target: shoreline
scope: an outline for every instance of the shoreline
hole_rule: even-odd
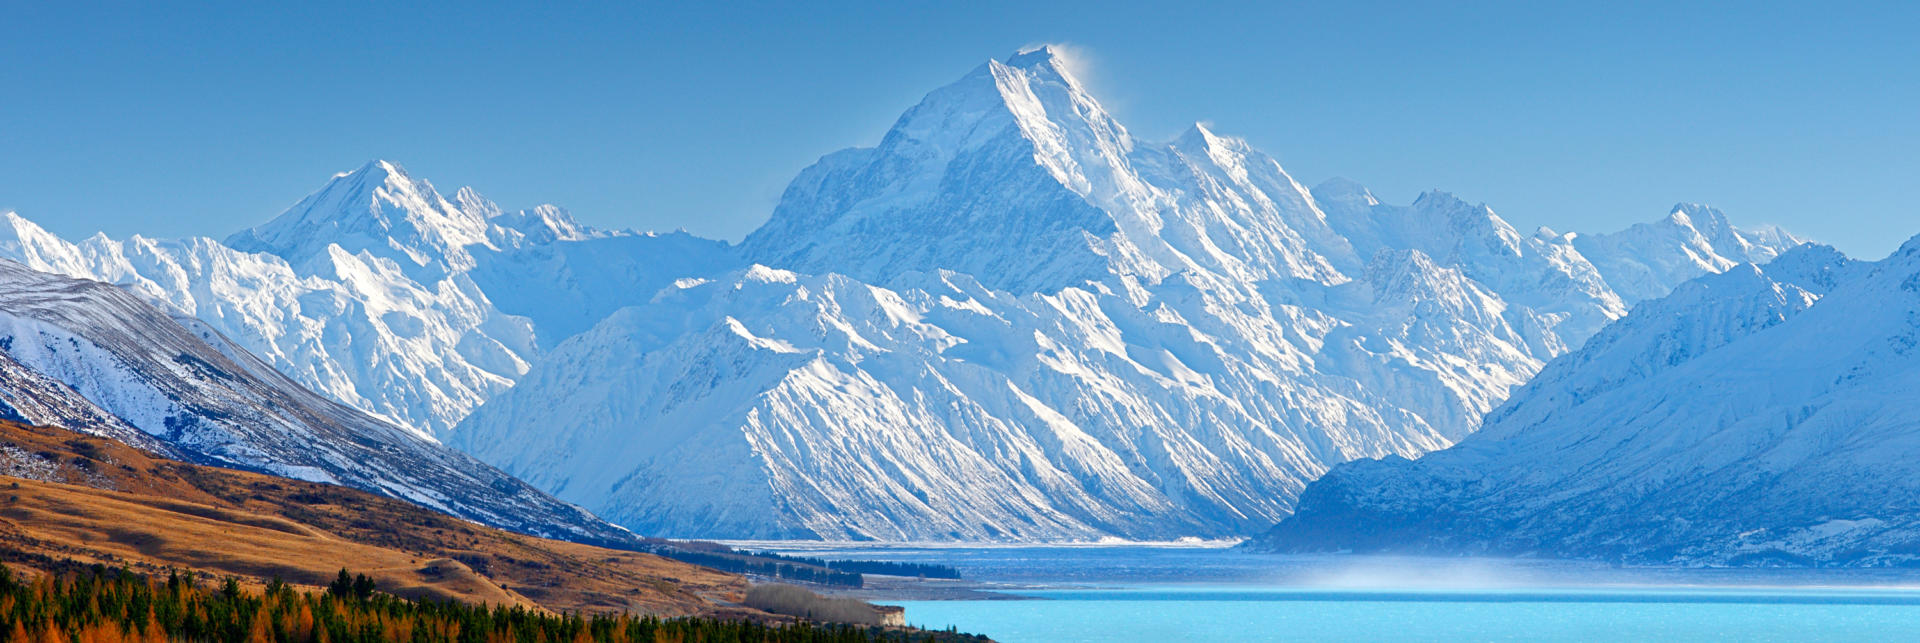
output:
[[[840,598],[853,598],[883,605],[889,601],[1028,601],[1045,599],[1009,593],[1016,591],[1048,588],[1053,586],[1034,583],[1014,583],[983,581],[964,579],[929,579],[876,575],[866,575],[865,587],[859,588],[813,588],[819,594]]]

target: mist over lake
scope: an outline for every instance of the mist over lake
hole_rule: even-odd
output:
[[[906,606],[908,623],[933,629],[989,632],[998,641],[1219,641],[1760,640],[1801,641],[1892,640],[1920,636],[1920,569],[1767,569],[1625,566],[1562,560],[1249,553],[1218,543],[1050,546],[900,545],[755,542],[733,544],[800,555],[942,564],[959,568],[971,593],[943,593],[878,589],[862,594],[876,602]],[[888,593],[922,596],[917,600],[889,600]]]

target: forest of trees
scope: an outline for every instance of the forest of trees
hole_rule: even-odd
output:
[[[730,573],[747,574],[774,579],[830,586],[859,588],[864,586],[863,573],[923,578],[960,579],[960,571],[946,565],[863,560],[827,560],[737,549],[722,544],[703,541],[673,541],[648,538],[641,551]],[[615,544],[601,544],[616,548],[625,548]]]
[[[823,566],[794,562],[732,550],[700,551],[667,547],[650,550],[657,555],[730,573],[753,575],[768,578],[832,586],[859,588],[864,586],[864,579],[860,573],[834,570]]]
[[[805,557],[783,555],[770,552],[754,552],[753,555],[791,562],[822,567],[842,572],[940,579],[961,579],[959,571],[954,567],[936,564],[864,560],[829,560]]]
[[[750,607],[777,614],[785,614],[818,621],[859,624],[882,624],[882,613],[872,605],[856,599],[824,597],[797,586],[778,584],[764,584],[752,587],[745,596],[744,603]]]
[[[746,621],[559,615],[520,608],[475,606],[454,602],[412,601],[377,592],[373,580],[344,572],[327,592],[301,592],[275,580],[261,593],[247,592],[232,578],[216,584],[199,582],[192,574],[173,574],[164,580],[99,566],[23,580],[0,564],[0,639],[8,643],[107,643],[145,641],[191,641],[309,643],[339,643],[379,641],[559,643],[590,642],[795,642],[981,640],[965,635],[808,623],[769,625]]]

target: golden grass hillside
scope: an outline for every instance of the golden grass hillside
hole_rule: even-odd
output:
[[[352,489],[160,459],[113,441],[63,430],[0,421],[0,558],[20,570],[36,570],[64,559],[162,573],[168,568],[249,579],[257,585],[275,577],[297,585],[321,588],[343,568],[375,578],[381,590],[405,597],[538,607],[561,612],[624,612],[668,616],[699,615],[764,619],[777,618],[739,605],[748,583],[741,577],[654,556],[531,537],[482,526],[405,503]]]

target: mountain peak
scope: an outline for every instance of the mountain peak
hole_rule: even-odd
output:
[[[1731,225],[1724,213],[1720,209],[1704,204],[1683,202],[1676,204],[1672,209],[1667,221],[1697,229],[1703,233],[1731,229]]]
[[[404,186],[410,190],[414,181],[400,165],[391,161],[376,158],[368,161],[351,170],[334,174],[327,184],[322,187],[321,191],[337,190],[368,189],[375,186]]]
[[[875,148],[826,156],[792,183],[767,223],[742,242],[749,259],[785,268],[832,269],[876,280],[885,274],[943,269],[1011,276],[995,285],[1019,290],[1077,284],[1106,272],[1115,255],[1097,246],[1120,228],[1113,211],[1133,212],[1135,199],[1150,192],[1133,169],[1135,141],[1072,76],[1060,50],[1051,46],[1022,51],[978,67],[956,81],[932,91],[899,119]],[[1037,263],[1053,267],[1052,271],[1013,268]],[[1136,255],[1117,259],[1137,263]]]
[[[1381,202],[1363,184],[1345,177],[1332,177],[1311,188],[1311,194],[1316,202],[1327,205],[1339,205],[1346,206],[1346,211],[1363,212]]]
[[[489,239],[499,246],[516,246],[527,243],[543,244],[561,240],[576,240],[607,234],[580,224],[566,209],[550,204],[544,204],[509,214],[496,209],[489,216]]]
[[[987,66],[989,72],[1004,85],[1010,80],[1005,72],[1017,70],[1026,82],[1038,81],[1042,83],[1055,82],[1065,86],[1071,94],[1077,94],[1092,102],[1078,76],[1074,75],[1072,59],[1057,45],[1043,45],[1036,48],[1024,49],[1009,56],[1003,61],[990,61]]]
[[[1206,150],[1228,143],[1230,138],[1221,136],[1215,133],[1206,122],[1194,122],[1173,141],[1176,147],[1201,150]]]
[[[1904,243],[1894,254],[1907,257],[1920,257],[1920,235],[1916,235]]]
[[[1437,189],[1433,189],[1420,193],[1410,206],[1415,209],[1456,215],[1462,212],[1471,212],[1478,215],[1480,211],[1490,210],[1486,205],[1470,203],[1450,192]]]
[[[1036,47],[1023,48],[1007,58],[1003,63],[1009,66],[1032,69],[1036,67],[1057,65],[1061,62],[1062,54],[1058,45],[1044,44]]]
[[[372,159],[350,171],[336,174],[307,200],[325,197],[345,201],[359,202],[375,198],[374,191],[382,189],[412,195],[422,192],[433,192],[433,186],[425,180],[415,181],[399,164],[382,159]],[[347,214],[343,212],[317,212],[309,210],[304,214]]]
[[[368,161],[351,173],[362,173],[383,176],[393,175],[406,176],[404,168],[394,162],[384,159],[375,158]]]
[[[468,263],[462,247],[486,241],[487,216],[498,209],[471,190],[462,190],[458,204],[443,197],[428,180],[411,178],[398,163],[376,158],[347,173],[334,175],[324,186],[267,223],[233,234],[225,243],[241,251],[270,253],[296,263],[311,258],[328,256],[326,247],[338,244],[351,253],[365,251],[392,259],[409,270],[434,267],[421,274],[436,273]]]

